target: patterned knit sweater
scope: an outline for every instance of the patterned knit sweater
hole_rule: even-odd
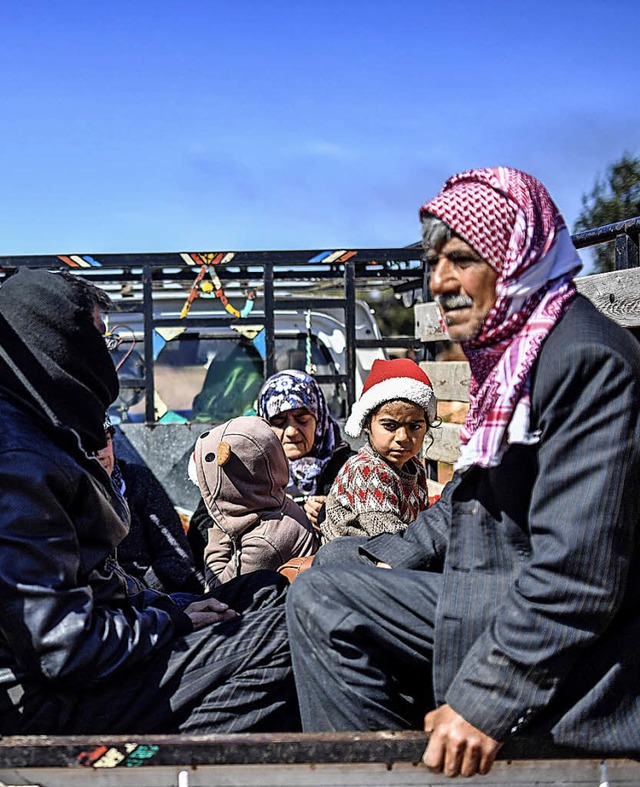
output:
[[[386,532],[397,532],[405,529],[416,517],[418,513],[428,507],[427,479],[423,464],[416,457],[408,461],[400,471],[387,462],[368,443],[354,456],[348,460],[337,477],[328,496],[324,521],[320,524],[324,542],[343,536],[371,536]]]

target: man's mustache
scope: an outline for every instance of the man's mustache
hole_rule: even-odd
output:
[[[436,302],[443,312],[463,308],[471,308],[473,305],[473,301],[468,295],[454,294],[443,294],[435,297]]]

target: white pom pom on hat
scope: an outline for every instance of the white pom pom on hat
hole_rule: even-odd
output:
[[[345,425],[346,435],[356,438],[361,436],[364,424],[369,413],[385,402],[400,399],[405,399],[423,408],[427,412],[429,423],[436,419],[436,399],[430,380],[424,371],[413,360],[402,358],[389,360],[375,360],[363,387],[361,395],[357,402],[353,405],[351,413]]]

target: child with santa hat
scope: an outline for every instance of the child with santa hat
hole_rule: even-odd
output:
[[[356,439],[365,433],[367,441],[357,454],[346,462],[333,484],[326,502],[325,517],[320,525],[325,543],[341,536],[372,536],[384,532],[397,532],[405,529],[429,503],[425,468],[419,456],[425,437],[436,423],[436,399],[429,378],[413,360],[403,358],[391,360],[375,360],[359,399],[355,404],[345,426],[345,432]]]

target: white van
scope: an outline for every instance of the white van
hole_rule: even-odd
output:
[[[154,420],[159,423],[182,422],[218,423],[237,416],[254,412],[256,396],[265,378],[265,329],[259,321],[248,321],[242,324],[225,327],[177,327],[153,329]],[[324,380],[345,374],[347,342],[343,310],[334,307],[319,308],[306,309],[275,310],[275,371],[291,368],[307,371],[318,378],[332,414],[339,420],[347,416],[347,396],[345,382]],[[113,354],[122,384],[121,394],[111,410],[112,419],[121,424],[145,421],[144,387],[128,387],[130,381],[144,378],[143,336],[140,313],[124,314],[116,311],[108,317],[108,330],[121,340]],[[357,300],[355,311],[356,338],[368,340],[381,340],[381,335],[372,310],[365,302]],[[382,348],[356,349],[355,392],[357,397],[375,358],[385,358],[387,353]],[[161,318],[176,319],[180,313],[163,304]],[[208,317],[205,301],[203,307],[194,309],[199,324]]]

